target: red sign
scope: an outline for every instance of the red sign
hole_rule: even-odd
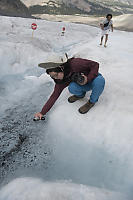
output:
[[[37,24],[33,23],[32,22],[31,28],[34,30],[38,29],[37,28]]]
[[[65,31],[65,27],[63,27],[62,30]]]

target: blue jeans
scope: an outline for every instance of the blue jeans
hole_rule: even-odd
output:
[[[74,82],[71,82],[68,88],[70,93],[71,93],[77,96],[82,97],[87,93],[85,92],[92,90],[92,92],[90,96],[90,102],[92,103],[96,103],[98,101],[99,97],[102,93],[104,89],[105,84],[105,80],[101,74],[99,73],[97,77],[91,82],[90,82],[85,85],[80,85]]]

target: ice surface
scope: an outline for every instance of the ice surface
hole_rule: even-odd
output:
[[[93,187],[89,187],[79,184],[79,185],[71,183],[70,181],[50,182],[45,182],[44,184],[43,180],[39,179],[27,178],[18,178],[13,181],[1,189],[0,194],[0,199],[5,200],[18,200],[16,199],[25,200],[37,200],[35,199],[41,200],[45,200],[43,199],[50,200],[76,200],[74,199],[81,200],[85,199],[96,200],[110,200],[114,199],[121,200],[125,200],[121,194],[109,191],[104,189],[100,189]]]
[[[133,141],[133,108],[132,104],[133,100],[133,83],[132,79],[133,65],[133,33],[117,31],[110,35],[107,49],[99,46],[100,30],[97,28],[79,24],[50,22],[41,20],[1,17],[0,52],[0,109],[1,113],[0,118],[0,177],[1,183],[0,200],[31,199],[41,198],[52,199],[100,199],[122,200],[123,198],[132,200],[133,176],[133,155],[132,151]],[[85,99],[70,105],[67,100],[69,93],[66,88],[61,96],[48,114],[45,122],[40,122],[36,123],[32,121],[34,113],[40,111],[42,107],[52,92],[54,85],[53,81],[45,74],[44,70],[37,67],[37,64],[44,61],[47,56],[52,52],[67,52],[69,56],[75,56],[94,60],[100,62],[100,71],[106,79],[106,86],[104,92],[96,105],[90,112],[85,115],[79,115],[78,108],[88,99],[90,92]],[[31,23],[36,21],[38,28],[34,33],[34,38],[32,39]],[[61,36],[62,26],[66,26],[66,32],[64,37]]]

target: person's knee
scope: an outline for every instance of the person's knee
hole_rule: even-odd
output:
[[[92,86],[93,84],[93,88],[94,87],[100,88],[100,87],[104,88],[105,84],[105,80],[103,76],[100,76],[98,77],[94,80]]]
[[[76,93],[74,92],[78,90],[78,84],[74,82],[71,82],[68,87],[69,92],[73,94]]]

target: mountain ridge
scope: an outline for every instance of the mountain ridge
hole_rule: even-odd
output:
[[[110,12],[115,15],[126,14],[133,14],[133,0],[88,0],[43,0],[21,0],[29,9],[32,15],[33,14],[66,14],[64,15],[71,14],[80,14],[99,15],[103,15]]]

